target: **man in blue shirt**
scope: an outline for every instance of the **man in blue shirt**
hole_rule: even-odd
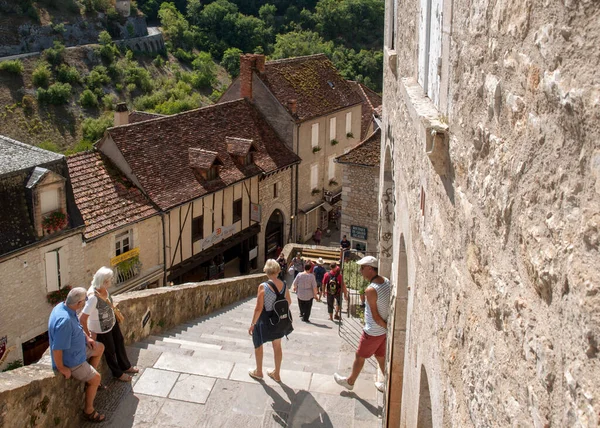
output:
[[[95,410],[93,405],[97,390],[100,384],[101,376],[96,370],[104,350],[104,344],[95,341],[84,333],[76,313],[82,310],[87,299],[85,288],[78,287],[70,291],[65,302],[59,304],[52,310],[48,324],[48,330],[53,370],[60,372],[67,380],[71,377],[86,383],[84,417],[88,420],[94,422],[103,422],[106,415],[101,415]],[[89,357],[90,363],[86,362]]]

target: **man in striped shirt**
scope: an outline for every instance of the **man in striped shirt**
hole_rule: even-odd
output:
[[[351,391],[364,365],[365,360],[374,355],[382,372],[385,373],[385,364],[387,321],[389,313],[391,287],[388,279],[378,275],[378,260],[372,256],[366,256],[357,262],[360,266],[361,275],[370,283],[365,292],[367,303],[365,310],[365,323],[358,347],[350,376],[344,377],[335,372],[334,379],[340,385]],[[382,382],[376,382],[375,386],[382,393],[386,385]]]

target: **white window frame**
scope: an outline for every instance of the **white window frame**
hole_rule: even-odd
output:
[[[329,157],[328,172],[328,176],[329,180],[330,180],[336,177],[336,164],[334,161],[336,157],[337,156],[333,155]]]
[[[397,6],[398,0],[388,0],[388,6],[386,9],[390,15],[388,18],[388,31],[386,45],[390,50],[395,50],[395,40],[397,32]]]
[[[336,121],[336,117],[333,117],[329,119],[329,127],[330,141],[332,140],[336,140],[337,136]]]
[[[364,244],[364,250],[358,250],[361,251],[367,251],[368,249],[368,245],[367,241],[362,240],[353,238],[351,238],[351,249],[355,249],[355,244],[358,243]]]
[[[311,127],[311,147],[313,148],[318,146],[319,144],[319,123],[313,123]]]
[[[45,214],[56,211],[60,208],[60,192],[58,188],[51,188],[47,189],[40,190],[40,210],[41,214]]]
[[[311,184],[310,188],[312,192],[312,189],[318,188],[318,180],[319,168],[318,164],[312,164],[311,167],[310,184]]]
[[[425,93],[438,108],[439,106],[441,73],[442,43],[442,20],[443,0],[420,0],[419,31],[418,68],[418,81]]]
[[[126,231],[122,232],[115,235],[115,247],[114,245],[115,256],[121,255],[128,251],[132,250],[134,248],[133,243],[133,233],[131,229]],[[123,243],[125,239],[128,239],[128,244],[124,245]],[[126,246],[128,250],[124,251],[124,249]],[[119,252],[117,255],[117,250]]]
[[[347,112],[346,115],[346,122],[345,127],[346,131],[346,135],[350,133],[352,133],[352,112]]]
[[[56,249],[45,253],[44,258],[45,264],[46,284],[47,292],[51,292],[59,290],[61,287],[61,278],[60,271],[61,267],[60,262],[60,249]]]

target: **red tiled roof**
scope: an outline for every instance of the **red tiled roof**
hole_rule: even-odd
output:
[[[145,112],[137,111],[133,111],[128,114],[129,122],[130,123],[135,123],[139,122],[158,118],[163,117],[165,117],[165,115],[154,113]]]
[[[369,127],[373,120],[373,114],[377,114],[377,110],[382,104],[382,97],[364,85],[364,84],[353,81],[348,81],[360,97],[362,101],[361,130],[361,140],[366,138],[369,131]]]
[[[199,148],[188,148],[189,162],[189,166],[195,168],[208,169],[214,165],[216,160],[216,164],[222,165],[217,152],[206,150]]]
[[[259,174],[263,172],[268,173],[299,162],[300,158],[287,148],[263,117],[247,100],[241,99],[235,101],[227,102],[135,124],[130,124],[108,129],[107,134],[115,143],[145,192],[161,209],[167,209],[216,191],[236,182]],[[208,181],[196,176],[188,163],[190,147],[216,152],[223,163],[217,179]],[[255,163],[244,167],[236,163],[227,150],[227,137],[241,138],[251,140],[256,148],[253,158]],[[98,142],[100,148],[105,140]]]
[[[348,152],[336,158],[339,164],[349,164],[365,166],[378,166],[380,163],[380,152],[381,132],[379,128],[368,137]]]
[[[157,210],[153,207],[148,199],[100,153],[94,151],[79,153],[68,157],[67,162],[76,204],[80,210],[86,226],[84,234],[86,239],[92,239],[126,225],[157,214]]]
[[[281,105],[291,113],[288,104],[290,100],[297,100],[297,112],[295,116],[298,121],[303,121],[355,105],[361,102],[360,98],[347,81],[343,78],[330,60],[323,54],[265,62],[265,72],[257,74],[277,99]]]
[[[253,145],[253,141],[248,139],[230,137],[226,137],[227,147],[228,152],[232,155],[239,156],[245,156],[249,153],[250,149],[254,147]]]

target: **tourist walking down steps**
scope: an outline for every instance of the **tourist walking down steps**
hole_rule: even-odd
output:
[[[313,298],[319,300],[316,280],[314,274],[311,273],[312,264],[308,261],[304,267],[304,272],[299,274],[294,280],[292,287],[292,290],[297,293],[298,304],[301,318],[304,322],[309,322],[313,302]]]
[[[365,323],[353,364],[351,376],[345,377],[335,373],[334,378],[339,385],[351,390],[364,365],[365,360],[374,355],[382,372],[385,373],[385,364],[387,321],[389,313],[391,287],[388,279],[378,274],[378,260],[372,256],[366,256],[357,262],[360,267],[361,274],[370,283],[365,292],[367,302],[365,310]],[[384,382],[376,382],[375,387],[383,393],[385,386]]]

